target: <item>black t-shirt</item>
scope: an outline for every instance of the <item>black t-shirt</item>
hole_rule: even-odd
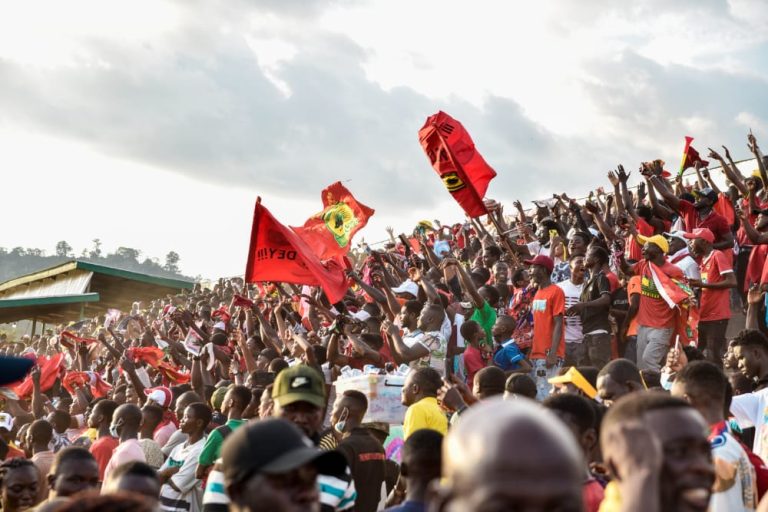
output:
[[[385,467],[386,455],[382,444],[364,428],[354,428],[350,434],[341,441],[336,449],[346,456],[355,485],[357,496],[355,507],[355,512],[375,512],[378,508],[382,492],[382,486],[385,480]]]
[[[585,335],[597,330],[604,330],[610,332],[609,312],[610,308],[610,302],[601,308],[592,307],[583,309],[581,315],[582,327],[582,331]],[[584,287],[580,299],[581,302],[587,302],[595,300],[601,297],[602,295],[611,293],[610,283],[603,270],[591,277]]]

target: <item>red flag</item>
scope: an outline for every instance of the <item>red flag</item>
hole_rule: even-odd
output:
[[[304,241],[292,230],[278,222],[266,208],[262,206],[259,198],[255,207],[249,254],[245,274],[245,282],[272,281],[321,286],[332,303],[340,301],[346,293],[348,286],[344,271],[334,257],[323,264]]]
[[[157,368],[165,354],[162,349],[155,347],[131,347],[126,350],[126,355],[135,362],[142,361],[155,368]]]
[[[348,253],[353,236],[366,225],[369,218],[374,214],[374,210],[358,202],[351,193],[340,182],[336,182],[324,189],[321,194],[323,210],[309,218],[302,227],[291,227],[311,248],[315,255],[322,260],[326,260],[334,256],[342,256]]]
[[[74,348],[75,344],[82,343],[89,345],[93,344],[98,343],[98,339],[91,338],[79,337],[72,333],[68,331],[64,331],[60,333],[60,343],[66,347],[70,348]]]
[[[36,358],[36,363],[40,370],[40,387],[42,393],[52,388],[63,367],[63,363],[64,353],[59,353],[49,358],[42,355]],[[19,398],[25,398],[32,395],[33,388],[32,375],[28,375],[24,380],[13,388],[13,390]]]
[[[245,297],[235,294],[233,303],[235,307],[236,306],[247,308],[251,309],[254,305],[253,301]]]
[[[708,167],[709,162],[701,159],[697,151],[691,146],[691,142],[695,139],[686,135],[685,140],[685,144],[680,168],[678,172],[678,176],[681,176],[686,169],[693,167],[698,162],[702,168]]]
[[[62,380],[62,385],[73,397],[75,393],[75,386],[80,387],[88,385],[94,398],[106,397],[112,387],[109,383],[105,382],[98,373],[90,371],[85,372],[75,371],[69,371]]]
[[[161,361],[157,367],[157,370],[162,373],[164,379],[164,383],[168,383],[174,385],[178,385],[188,383],[191,379],[191,374],[189,373],[183,372],[177,367],[165,361]]]
[[[427,119],[424,125],[419,131],[419,140],[431,164],[442,180],[447,189],[470,217],[478,217],[488,213],[483,199],[490,181],[496,176],[496,172],[488,165],[477,150],[469,134],[460,123],[443,112],[440,111]]]

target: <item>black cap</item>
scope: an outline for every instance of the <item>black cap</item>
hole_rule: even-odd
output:
[[[24,378],[33,365],[35,361],[31,359],[22,357],[10,357],[0,356],[0,386],[16,382]]]
[[[705,197],[712,203],[713,203],[717,202],[718,198],[718,197],[717,193],[711,188],[708,187],[704,188],[699,191],[699,195]]]
[[[342,475],[346,470],[347,463],[345,457],[338,451],[322,451],[314,446],[298,427],[291,422],[280,418],[271,418],[249,424],[238,429],[227,438],[222,448],[222,467],[227,482],[241,482],[257,473],[270,474],[283,474],[313,462],[321,474]]]

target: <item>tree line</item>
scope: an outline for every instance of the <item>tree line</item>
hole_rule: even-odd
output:
[[[0,282],[16,277],[38,271],[72,259],[76,259],[112,267],[163,277],[187,279],[193,279],[182,274],[179,267],[180,255],[174,251],[170,251],[165,257],[162,263],[156,258],[146,256],[142,258],[142,251],[128,247],[118,247],[113,253],[105,253],[101,247],[101,242],[98,238],[93,240],[93,245],[76,254],[72,246],[66,241],[59,241],[56,245],[53,254],[47,254],[44,249],[17,247],[11,249],[0,247]]]

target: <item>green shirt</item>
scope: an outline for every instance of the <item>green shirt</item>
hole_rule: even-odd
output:
[[[198,464],[205,466],[213,465],[220,456],[221,447],[223,443],[224,439],[218,428],[212,431],[208,436],[198,459]],[[248,422],[244,419],[229,419],[225,425],[227,426],[233,431]]]
[[[493,346],[492,330],[497,318],[497,314],[494,308],[493,308],[484,300],[482,308],[474,310],[470,318],[470,320],[477,322],[482,327],[486,334],[486,344]]]

